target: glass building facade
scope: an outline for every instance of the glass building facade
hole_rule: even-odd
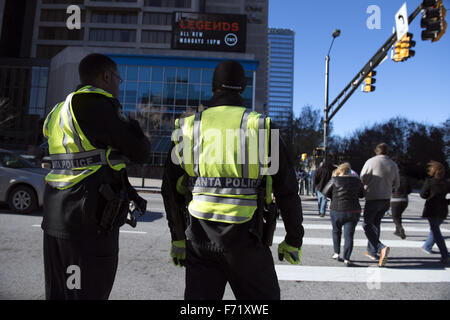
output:
[[[45,114],[49,67],[42,63],[25,59],[5,59],[0,61],[0,147],[14,149],[19,149],[25,146],[40,144],[41,129],[40,125]]]
[[[109,55],[116,62],[123,81],[120,87],[119,100],[126,114],[138,121],[145,134],[151,139],[153,159],[149,163],[155,165],[163,165],[171,144],[171,135],[174,128],[174,123],[177,118],[188,116],[208,105],[212,95],[212,81],[214,69],[221,60],[209,58],[188,58],[157,56]],[[239,60],[246,71],[247,87],[243,94],[244,104],[250,109],[254,109],[254,90],[255,74],[258,62],[249,60]]]
[[[268,97],[268,111],[269,115],[278,126],[283,127],[288,126],[289,119],[293,112],[293,97],[294,91],[293,87],[294,81],[294,44],[295,32],[289,29],[280,29],[270,28],[268,35],[269,56],[268,63],[268,86],[269,90]]]

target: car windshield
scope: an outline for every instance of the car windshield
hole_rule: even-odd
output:
[[[37,168],[34,164],[20,156],[15,154],[9,153],[0,153],[0,167],[13,168]]]

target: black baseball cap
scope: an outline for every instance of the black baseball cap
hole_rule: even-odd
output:
[[[226,60],[217,65],[214,72],[213,81],[213,88],[218,89],[241,92],[245,90],[246,85],[245,72],[241,64],[234,60]]]

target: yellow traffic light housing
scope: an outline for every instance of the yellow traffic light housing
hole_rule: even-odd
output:
[[[402,53],[402,49],[401,42],[399,41],[397,41],[394,46],[393,51],[392,59],[396,62],[400,62],[403,61]]]
[[[364,82],[362,86],[362,91],[365,92],[371,92],[375,90],[375,86],[372,85],[377,82],[375,78],[372,78],[376,75],[376,71],[370,71],[367,76],[364,80]]]
[[[322,158],[324,153],[324,148],[322,147],[317,147],[313,150],[313,154],[314,158]]]
[[[412,40],[413,34],[411,33],[406,33],[400,40],[395,43],[391,56],[392,59],[396,62],[402,62],[415,55],[415,51],[414,51],[410,49],[414,47],[416,43],[416,42]]]
[[[416,52],[410,49],[415,46],[416,42],[412,40],[413,34],[411,33],[406,33],[401,39],[401,49],[402,51],[401,56],[402,56],[404,60],[403,61],[408,59],[409,58],[414,56]]]
[[[446,13],[446,9],[443,4],[442,0],[423,0],[422,5],[422,12],[421,27],[425,29],[422,32],[421,36],[422,40],[430,40],[433,42],[437,41],[442,37],[446,31],[447,27],[447,22],[445,21]]]

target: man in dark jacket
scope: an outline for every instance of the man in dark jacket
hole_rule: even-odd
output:
[[[327,200],[326,196],[322,193],[324,186],[330,181],[334,167],[332,164],[332,156],[329,154],[327,160],[321,163],[321,164],[317,170],[314,175],[314,183],[318,199],[319,217],[325,217],[326,210],[327,206]]]
[[[182,177],[187,177],[188,167],[186,163],[175,164],[170,157],[173,147],[166,162],[162,187],[162,193],[172,239],[171,255],[176,265],[186,266],[186,280],[185,299],[222,299],[228,281],[237,299],[280,299],[280,290],[270,249],[261,240],[261,235],[258,231],[258,210],[249,213],[248,220],[242,223],[229,223],[221,221],[222,217],[228,219],[241,218],[245,208],[235,208],[228,215],[207,212],[203,214],[192,210],[196,198],[207,198],[211,201],[225,201],[219,204],[202,202],[203,208],[214,210],[243,202],[249,203],[253,201],[235,189],[222,187],[221,179],[239,182],[239,178],[233,178],[244,171],[245,162],[238,165],[232,164],[235,175],[231,177],[205,178],[217,183],[214,187],[214,196],[202,194],[200,196],[193,191],[193,198],[187,213],[185,196],[181,193],[186,192]],[[286,233],[285,239],[279,246],[278,251],[280,260],[284,259],[296,265],[300,262],[303,233],[301,200],[298,195],[298,187],[293,167],[288,158],[285,144],[279,139],[279,154],[270,154],[273,162],[275,157],[279,157],[279,170],[272,175],[273,191],[285,225]],[[225,61],[218,65],[214,73],[213,86],[213,96],[208,105],[208,109],[197,115],[201,121],[198,126],[199,136],[203,135],[202,127],[209,125],[217,127],[227,120],[207,118],[207,114],[214,114],[223,110],[245,112],[241,95],[245,87],[245,78],[242,66],[234,61]],[[199,179],[206,170],[200,162],[200,174],[189,179]],[[209,164],[219,172],[223,169],[222,163]],[[259,117],[257,113],[248,113],[248,117]],[[185,230],[185,212],[188,217],[187,230]],[[188,123],[190,117],[180,119],[184,123]],[[233,156],[237,154],[236,150],[229,150]],[[199,159],[205,158],[201,150]],[[220,196],[227,193],[235,195]],[[238,210],[239,215],[232,215]],[[217,124],[210,124],[217,120]],[[203,142],[202,150],[206,142]]]
[[[121,80],[116,64],[108,57],[98,54],[92,54],[84,58],[79,64],[79,74],[82,85],[63,102],[57,105],[48,116],[44,124],[44,135],[49,139],[49,149],[54,169],[46,178],[47,182],[45,190],[42,228],[44,232],[44,258],[46,293],[46,299],[108,299],[114,282],[118,259],[118,246],[119,228],[125,221],[128,204],[125,200],[121,212],[111,223],[104,224],[107,204],[113,203],[101,195],[100,188],[104,187],[114,196],[124,191],[124,199],[138,196],[129,184],[123,163],[114,164],[112,153],[138,163],[145,163],[149,157],[150,143],[135,120],[130,119],[122,113],[122,108],[117,99]]]

